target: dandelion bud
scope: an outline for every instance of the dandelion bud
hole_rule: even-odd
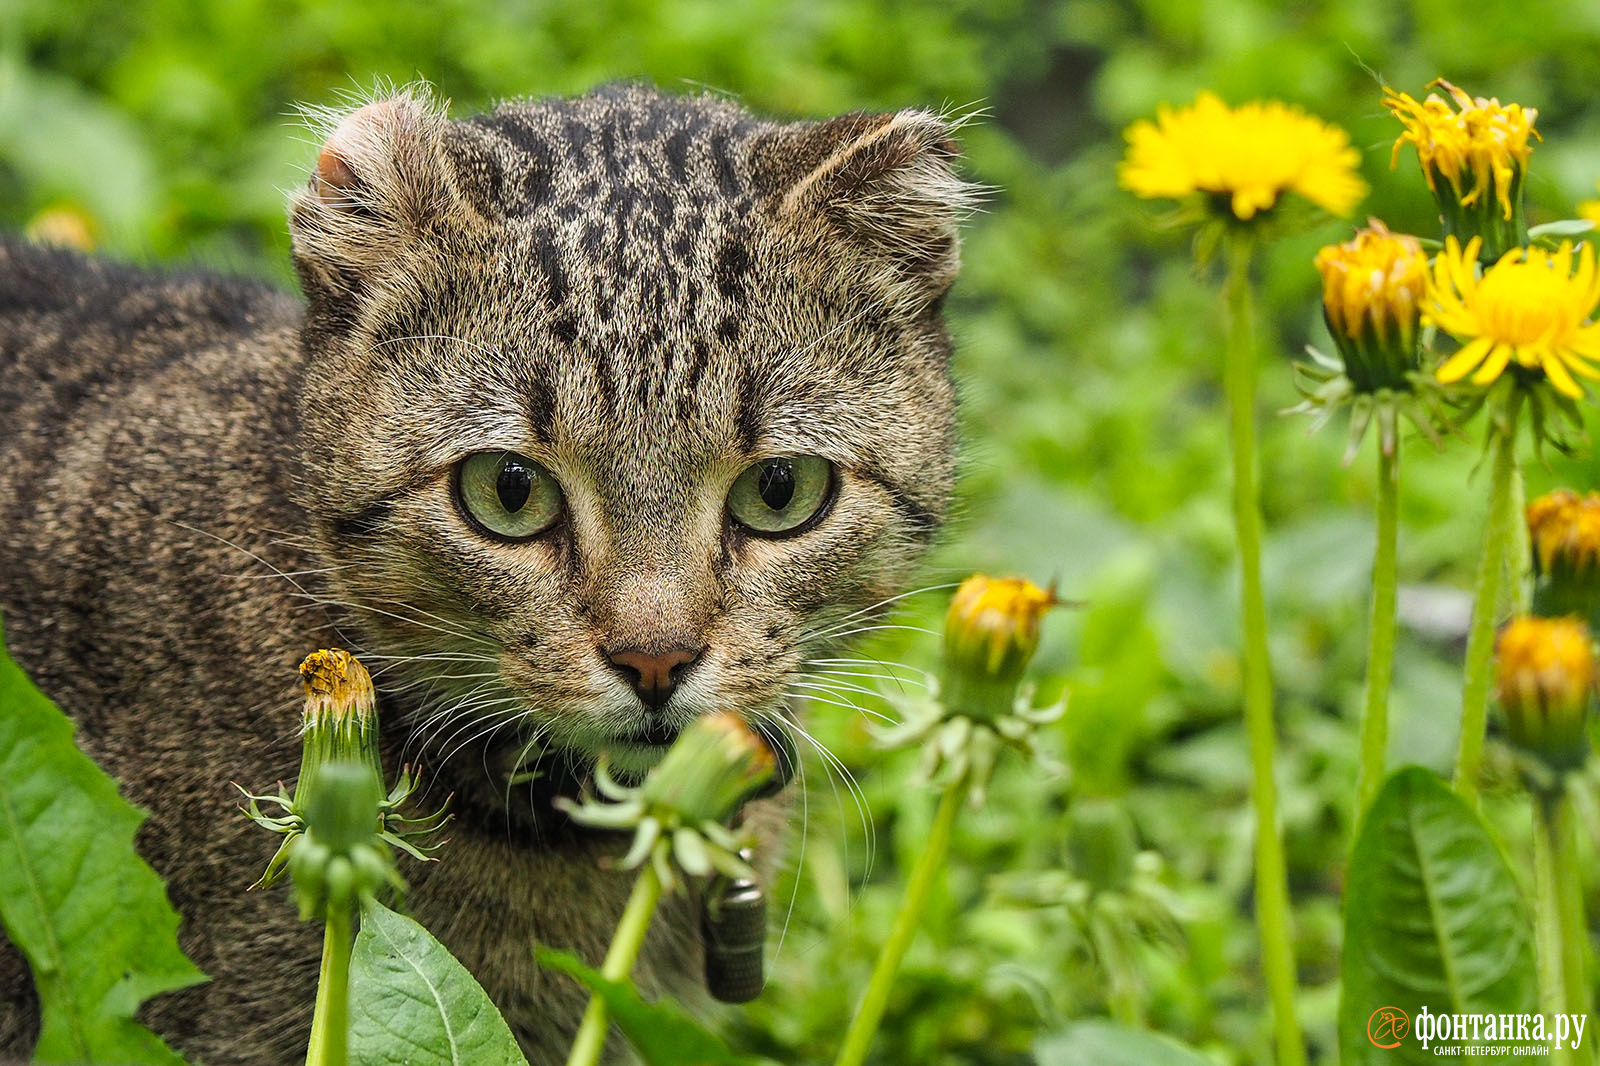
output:
[[[1397,162],[1402,146],[1409,143],[1415,146],[1422,170],[1439,206],[1445,236],[1455,236],[1463,245],[1473,237],[1481,237],[1484,262],[1492,261],[1527,242],[1527,230],[1523,206],[1523,190],[1532,148],[1530,141],[1540,139],[1534,125],[1538,111],[1515,104],[1502,105],[1496,98],[1475,98],[1441,78],[1428,86],[1442,88],[1450,95],[1450,102],[1433,92],[1422,102],[1392,89],[1384,89],[1384,105],[1406,128],[1395,143],[1391,167]]]
[[[1577,618],[1550,619],[1526,616],[1511,620],[1498,639],[1496,694],[1506,716],[1510,738],[1516,746],[1537,756],[1557,772],[1579,768],[1589,753],[1586,719],[1595,682],[1595,660],[1588,628]]]
[[[1041,618],[1058,601],[1053,588],[1044,590],[1025,579],[975,575],[967,579],[956,592],[946,617],[944,640],[944,671],[940,695],[950,711],[988,722],[1010,713],[1018,684],[1039,643]]]
[[[726,822],[748,798],[757,793],[777,768],[777,758],[768,743],[736,714],[722,712],[700,716],[683,732],[642,784],[639,795],[648,808],[674,810],[686,825]]]
[[[314,785],[306,790],[303,809],[306,826],[323,844],[336,851],[345,852],[363,842],[376,839],[380,803],[384,797],[379,777],[364,763],[346,760],[328,762],[319,768]]]
[[[1132,879],[1138,848],[1137,836],[1131,819],[1123,806],[1108,799],[1088,798],[1078,800],[1069,808],[1067,842],[1072,871],[1098,891],[1123,890]]]
[[[1600,494],[1591,493],[1583,498],[1564,488],[1543,496],[1528,505],[1526,513],[1536,579],[1534,602],[1536,613],[1547,616],[1577,614],[1593,620],[1600,611]]]
[[[1373,219],[1351,241],[1322,248],[1313,261],[1323,280],[1323,298],[1325,319],[1344,362],[1346,374],[1355,392],[1369,393],[1384,390],[1410,390],[1408,375],[1419,368],[1418,327],[1428,274],[1428,259],[1416,237],[1391,233],[1380,220]]]
[[[303,750],[299,782],[296,789],[297,803],[303,789],[320,766],[333,761],[354,760],[370,765],[374,776],[381,780],[381,767],[378,748],[378,723],[375,692],[369,673],[355,657],[342,650],[319,650],[306,657],[299,667],[306,699],[302,719]]]
[[[379,808],[384,795],[377,773],[363,761],[335,760],[319,765],[312,780],[301,788],[303,795],[304,832],[290,844],[287,863],[303,919],[322,914],[326,906],[349,907],[360,895],[372,893],[386,883],[400,885],[389,854],[379,835]]]

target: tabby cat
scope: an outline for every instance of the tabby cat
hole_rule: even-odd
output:
[[[950,343],[940,307],[958,266],[957,223],[973,197],[956,173],[950,124],[921,110],[792,123],[759,120],[730,101],[621,84],[579,98],[515,102],[454,122],[424,89],[394,92],[327,119],[315,168],[288,212],[304,301],[258,284],[195,273],[160,274],[11,242],[0,243],[0,609],[13,656],[79,725],[78,741],[151,816],[138,840],[182,916],[181,945],[212,980],[149,1002],[140,1017],[193,1060],[215,1066],[272,1066],[302,1061],[321,946],[278,891],[244,893],[277,842],[239,816],[230,781],[265,790],[298,766],[296,662],[319,645],[354,649],[377,674],[389,765],[418,764],[436,799],[453,792],[456,821],[440,863],[406,866],[411,910],[474,972],[503,1011],[534,1066],[561,1061],[584,1001],[573,981],[535,966],[536,941],[601,956],[632,880],[597,863],[618,841],[571,826],[549,803],[576,790],[600,751],[634,773],[651,765],[686,722],[715,707],[770,721],[795,713],[797,678],[905,584],[940,523],[951,487],[954,446]],[[638,970],[645,991],[692,997],[702,968],[696,905],[679,898],[657,920]],[[37,1003],[21,955],[0,940],[0,1056],[26,1056],[37,1029]],[[787,813],[780,795],[751,816],[771,839]]]

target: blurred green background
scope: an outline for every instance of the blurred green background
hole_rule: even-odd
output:
[[[583,0],[374,4],[360,0],[8,0],[0,9],[0,222],[15,230],[55,211],[79,220],[107,253],[140,260],[199,263],[291,283],[282,203],[315,156],[294,104],[332,104],[381,80],[429,79],[464,114],[504,96],[578,92],[610,79],[642,76],[670,89],[730,91],[758,111],[796,117],[911,105],[984,110],[963,136],[969,174],[995,191],[967,232],[964,273],[951,302],[964,404],[965,470],[960,506],[926,581],[937,586],[978,568],[1053,579],[1085,608],[1052,616],[1038,666],[1046,696],[1071,689],[1068,722],[1050,738],[1071,769],[1057,781],[1008,765],[986,807],[963,822],[951,868],[891,1005],[882,1062],[995,1064],[1041,1062],[1077,1061],[1070,1020],[1108,1014],[1168,1031],[1226,1063],[1267,1062],[1268,1024],[1251,926],[1246,753],[1240,722],[1216,280],[1193,267],[1185,241],[1114,184],[1123,127],[1163,102],[1184,103],[1208,86],[1230,101],[1282,97],[1350,130],[1374,190],[1364,209],[1400,229],[1433,234],[1432,205],[1409,152],[1389,170],[1396,125],[1379,106],[1382,82],[1417,95],[1432,77],[1538,108],[1542,135],[1528,187],[1532,222],[1569,216],[1600,180],[1599,6],[1587,0],[1272,3],[1259,0],[811,0],[808,4]],[[1322,336],[1312,253],[1351,231],[1343,221],[1277,243],[1260,265],[1266,566],[1283,742],[1280,770],[1304,995],[1301,1007],[1318,1062],[1333,1062],[1341,867],[1349,835],[1371,542],[1372,445],[1344,468],[1342,419],[1317,436],[1277,412],[1295,402],[1289,361]],[[819,705],[812,723],[858,781],[859,794],[813,759],[789,879],[772,891],[781,939],[768,996],[725,1022],[737,1044],[791,1062],[829,1058],[899,899],[898,874],[926,831],[930,801],[905,783],[911,765],[872,750],[865,713]],[[1402,629],[1391,759],[1445,766],[1454,749],[1460,641],[1483,516],[1478,425],[1440,452],[1408,440],[1403,478]],[[1529,490],[1598,484],[1590,459],[1558,457],[1529,469]],[[922,666],[932,661],[928,638],[902,632],[864,648],[863,659]],[[936,625],[944,592],[909,599],[907,625]],[[1490,795],[1512,844],[1526,828]]]

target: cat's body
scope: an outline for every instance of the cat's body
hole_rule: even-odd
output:
[[[213,981],[151,1002],[143,1017],[197,1062],[273,1066],[302,1058],[320,942],[278,891],[243,893],[276,843],[237,814],[231,780],[262,791],[297,767],[295,663],[316,646],[350,646],[377,674],[389,760],[419,760],[438,797],[454,790],[457,819],[440,863],[406,866],[412,911],[471,968],[505,1013],[535,1066],[561,1060],[583,1002],[576,986],[533,963],[535,941],[602,955],[632,879],[596,863],[617,841],[572,829],[547,804],[601,750],[641,770],[683,723],[715,706],[771,719],[791,700],[790,677],[836,642],[842,619],[893,594],[942,514],[952,468],[948,344],[937,306],[955,271],[954,218],[962,203],[940,121],[917,111],[794,125],[765,124],[726,102],[619,87],[576,100],[516,104],[455,124],[411,94],[369,104],[332,126],[315,175],[292,209],[297,264],[310,306],[255,284],[160,276],[0,243],[0,612],[11,653],[80,725],[79,741],[152,816],[138,839],[183,917],[182,946]],[[680,898],[658,919],[638,970],[645,989],[694,996],[701,961],[695,905]],[[36,1019],[21,958],[0,940],[0,1056],[25,1055]],[[781,799],[753,816],[772,839],[783,815]],[[509,781],[541,749],[542,785]]]

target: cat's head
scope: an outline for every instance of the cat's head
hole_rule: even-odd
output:
[[[295,262],[307,295],[304,475],[335,598],[349,607],[385,693],[407,711],[420,744],[516,753],[530,743],[587,756],[606,750],[626,769],[647,766],[687,720],[715,708],[775,714],[805,668],[904,586],[940,523],[952,485],[954,441],[950,346],[940,307],[958,265],[957,223],[972,193],[956,176],[949,124],[921,110],[788,124],[761,121],[729,102],[624,85],[576,99],[507,103],[488,114],[453,122],[425,94],[407,90],[330,118],[316,169],[291,206]]]

